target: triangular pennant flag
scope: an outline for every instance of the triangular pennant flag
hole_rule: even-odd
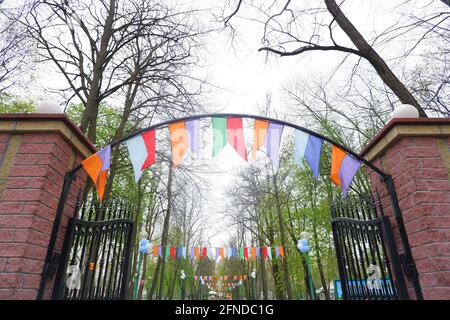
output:
[[[147,158],[148,153],[147,150],[144,139],[143,139],[142,135],[138,135],[124,141],[128,150],[129,156],[133,169],[135,180],[137,182],[139,181],[142,175],[143,169],[142,169]]]
[[[251,247],[251,256],[252,260],[255,260],[256,256],[256,249],[255,247]]]
[[[178,259],[179,257],[179,260],[182,256],[182,248],[180,245],[177,249],[177,255],[176,255]]]
[[[272,121],[269,125],[266,136],[265,147],[274,167],[275,171],[278,170],[279,164],[279,151],[281,142],[282,134],[284,126],[280,124],[272,123]]]
[[[173,258],[175,258],[175,247],[171,246],[170,249],[170,256]]]
[[[188,145],[191,150],[194,154],[198,155],[200,150],[199,145],[199,120],[189,120],[191,121],[186,121],[185,125],[187,133],[187,137]]]
[[[294,157],[295,163],[301,166],[302,166],[302,159],[305,155],[305,153],[309,138],[309,134],[305,132],[299,130],[295,130],[295,150]]]
[[[256,257],[259,257],[260,255],[261,248],[259,247],[260,246],[256,247]]]
[[[268,252],[267,247],[263,247],[262,250],[262,257],[265,258],[268,256]]]
[[[207,249],[208,248],[204,247],[202,249],[202,259],[205,259],[207,256]]]
[[[173,166],[176,168],[181,162],[188,147],[187,137],[185,125],[185,122],[181,121],[180,122],[176,122],[169,125],[170,137],[172,148],[172,156]]]
[[[280,255],[279,248],[278,246],[277,246],[275,246],[275,253],[277,259]]]
[[[171,254],[171,247],[167,245],[165,248],[165,253],[164,258],[167,259]]]
[[[194,252],[195,257],[198,261],[200,257],[200,249],[199,247],[195,247]]]
[[[144,170],[148,168],[155,163],[156,159],[156,131],[153,129],[142,133],[142,138],[145,144],[147,155],[145,160],[140,170]]]
[[[237,118],[231,117],[227,119],[227,140],[236,151],[240,154],[243,159],[247,161],[247,153],[245,143],[242,118]]]
[[[153,249],[153,257],[157,257],[158,255],[158,246],[154,246]]]
[[[158,246],[158,255],[161,259],[163,257],[163,253],[162,246]]]
[[[271,259],[272,261],[272,254],[271,247],[267,247],[267,255],[270,261]]]
[[[323,139],[315,137],[316,136],[309,135],[308,141],[305,152],[305,157],[316,179],[318,178],[319,174],[320,160],[321,152],[323,141]]]
[[[182,247],[182,255],[185,260],[187,259],[187,248],[186,247]]]
[[[244,258],[244,249],[245,248],[241,247],[239,249],[239,258],[242,259]]]
[[[248,260],[249,252],[248,251],[248,247],[244,247],[244,253],[243,251],[244,255],[244,259],[247,260]]]
[[[212,119],[213,133],[213,151],[212,156],[215,157],[223,148],[226,145],[227,141],[227,119],[222,117],[213,117]]]
[[[223,247],[221,247],[219,253],[222,260],[225,259],[225,251]]]
[[[102,201],[105,189],[107,176],[110,165],[110,156],[111,148],[109,144],[108,146],[104,148],[82,161],[81,163],[85,171],[86,171],[93,182],[96,188],[99,199]]]
[[[339,177],[341,184],[342,191],[344,196],[345,197],[348,191],[350,185],[353,179],[360,167],[361,163],[360,161],[351,156],[352,155],[347,154],[344,158],[341,163],[341,166],[339,172]]]
[[[281,257],[285,257],[284,250],[283,246],[279,246],[279,254]]]
[[[341,184],[339,176],[339,171],[343,160],[346,155],[346,152],[337,146],[333,144],[332,143],[331,166],[331,173],[330,175],[331,179],[336,185],[341,186]]]
[[[220,256],[220,249],[221,248],[217,247],[215,249],[215,260],[217,260]]]
[[[253,160],[256,160],[256,151],[258,151],[265,142],[266,140],[266,136],[267,130],[269,126],[269,122],[265,120],[261,120],[255,119],[254,126],[254,134],[252,150],[252,154]]]

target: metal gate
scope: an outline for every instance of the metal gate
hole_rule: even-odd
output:
[[[383,215],[382,207],[379,200],[375,201],[371,195],[363,195],[337,199],[331,202],[332,224],[332,229],[336,252],[343,298],[347,300],[377,300],[408,299],[408,295],[402,268],[393,235],[389,218]]]
[[[127,290],[131,250],[132,250],[133,222],[132,218],[134,209],[132,205],[123,201],[112,200],[105,204],[99,204],[93,196],[90,201],[83,202],[77,209],[75,219],[70,217],[65,237],[55,280],[52,299],[80,299],[84,300],[99,299],[125,299]]]

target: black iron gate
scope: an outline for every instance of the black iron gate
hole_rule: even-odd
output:
[[[379,200],[375,201],[372,196],[363,195],[337,199],[331,203],[333,237],[335,245],[343,298],[347,300],[366,300],[373,299],[377,300],[408,299],[408,295],[402,268],[393,235],[389,218],[383,215],[382,207]]]
[[[133,206],[123,201],[110,201],[106,204],[99,204],[94,197],[89,201],[84,201],[77,209],[77,213],[74,218],[70,218],[68,225],[54,284],[52,299],[80,299],[84,300],[97,299],[125,299],[127,290],[130,256],[132,248],[133,224]]]

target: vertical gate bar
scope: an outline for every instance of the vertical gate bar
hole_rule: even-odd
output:
[[[391,230],[391,225],[388,217],[382,217],[381,224],[383,233],[386,239],[386,242],[388,246],[390,255],[390,259],[396,276],[394,280],[397,286],[398,293],[399,299],[404,300],[408,300],[409,298],[408,292],[406,286],[405,280],[398,253],[394,238]]]
[[[417,268],[414,260],[412,254],[411,249],[402,214],[399,206],[398,199],[395,189],[393,181],[391,175],[386,175],[384,181],[386,185],[391,201],[394,213],[403,247],[405,255],[407,262],[406,268],[409,268],[411,275],[417,299],[419,300],[423,300],[423,296],[420,284]]]
[[[361,249],[361,243],[360,238],[361,240],[363,239],[359,237],[359,231],[358,231],[360,227],[358,224],[354,223],[352,228],[354,237],[351,239],[355,239],[358,250],[360,259],[357,259],[358,264],[358,266],[360,261],[360,267],[361,265],[362,274],[362,278],[360,273],[360,277],[362,282],[362,290],[363,294],[367,299],[369,296],[369,291],[366,285],[364,285],[363,280],[367,279],[366,267],[364,261],[364,254],[362,250]],[[348,200],[351,205],[350,206],[350,210],[355,211],[358,213],[354,214],[359,218],[360,218],[360,214],[359,216],[357,208],[357,202],[358,204],[361,200],[358,196],[358,199],[354,199],[350,198]],[[354,243],[355,241],[353,241],[353,245],[355,246],[355,254],[356,252],[356,247]]]
[[[380,222],[377,227],[378,227],[378,231],[375,236],[376,240],[377,244],[379,242],[382,249],[384,260],[387,269],[389,273],[391,284],[393,281],[392,275],[391,273],[390,266],[388,262],[389,261],[387,252],[386,252],[383,240],[382,233],[383,232],[382,227],[382,223],[383,223],[380,219]],[[384,280],[384,282],[382,282],[384,285],[387,298],[390,299],[391,297],[387,283],[387,278],[385,274],[384,268],[385,267],[381,268],[382,276]],[[383,260],[379,252],[379,249],[377,249],[378,259],[381,265],[383,265]],[[394,287],[393,294],[394,298],[398,298],[397,291],[394,285],[391,286]],[[377,234],[379,237],[376,236]]]
[[[128,241],[126,250],[125,261],[125,266],[123,272],[122,286],[123,290],[122,290],[120,298],[122,299],[126,299],[128,291],[129,272],[131,254],[133,246],[133,234],[132,230],[133,230],[134,223],[135,222],[131,221],[128,228]]]
[[[70,217],[68,221],[66,233],[63,244],[61,252],[60,260],[58,266],[53,289],[52,296],[52,300],[59,300],[63,298],[63,293],[65,289],[64,287],[65,281],[64,281],[66,270],[67,272],[67,267],[69,260],[70,250],[73,240],[75,233],[75,227],[74,218]]]
[[[49,265],[52,260],[54,254],[54,250],[61,220],[66,201],[69,193],[71,184],[75,176],[69,172],[64,177],[64,181],[63,186],[57,208],[51,234],[49,241],[49,245],[47,250],[46,257],[41,274],[41,278],[39,288],[37,295],[37,300],[42,300],[47,282],[48,276],[48,269]]]

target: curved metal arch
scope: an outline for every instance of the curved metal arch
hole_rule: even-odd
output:
[[[126,136],[111,143],[111,147],[119,144],[135,136],[152,129],[159,129],[176,122],[194,120],[206,118],[220,117],[224,118],[235,117],[246,118],[258,120],[263,120],[293,128],[305,132],[337,146],[351,155],[363,163],[378,174],[378,175],[384,179],[387,177],[387,174],[374,165],[369,161],[363,158],[353,151],[329,138],[309,129],[303,127],[289,122],[268,117],[249,114],[227,113],[205,113],[207,114],[193,115],[169,120],[158,123],[136,131]],[[79,164],[69,172],[70,175],[74,175],[82,166]]]

